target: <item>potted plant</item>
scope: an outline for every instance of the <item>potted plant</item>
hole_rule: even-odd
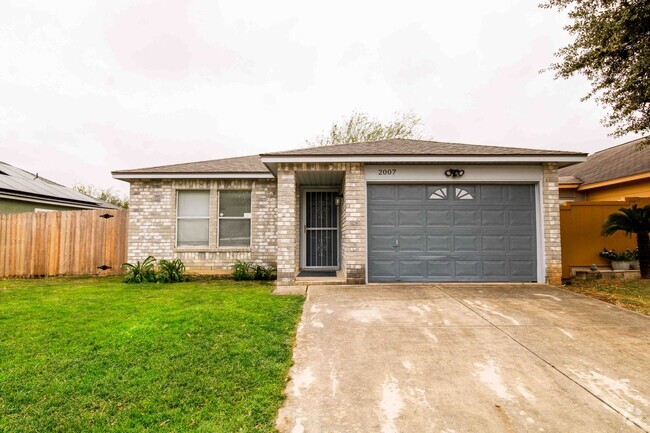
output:
[[[611,250],[604,248],[599,255],[610,260],[612,270],[629,270],[634,259],[634,254],[628,249],[625,251],[620,253],[613,249]]]
[[[618,213],[611,214],[607,219],[603,225],[602,234],[608,236],[620,231],[622,231],[629,235],[635,234],[637,239],[638,254],[641,278],[650,278],[650,204],[640,208],[635,204],[628,208],[620,208]]]

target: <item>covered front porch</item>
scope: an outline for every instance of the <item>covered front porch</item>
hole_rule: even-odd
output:
[[[303,282],[308,283],[320,282],[362,284],[366,283],[365,194],[365,182],[363,165],[358,163],[323,164],[318,162],[297,164],[279,164],[277,168],[278,190],[277,242],[278,284],[289,285]]]

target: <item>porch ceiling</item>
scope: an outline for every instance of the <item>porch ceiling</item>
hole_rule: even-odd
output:
[[[296,183],[303,186],[339,186],[343,183],[345,172],[343,171],[296,171]]]

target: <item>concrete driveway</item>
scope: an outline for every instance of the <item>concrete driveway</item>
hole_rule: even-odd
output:
[[[281,432],[301,433],[334,432],[599,432],[650,431],[650,319],[605,303],[545,285],[431,285],[313,286],[309,289],[298,334],[286,401],[278,416],[277,425]]]

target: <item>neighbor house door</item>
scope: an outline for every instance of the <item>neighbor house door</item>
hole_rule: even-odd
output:
[[[302,210],[302,268],[309,269],[339,269],[339,208],[336,204],[337,190],[307,190],[303,192]]]

